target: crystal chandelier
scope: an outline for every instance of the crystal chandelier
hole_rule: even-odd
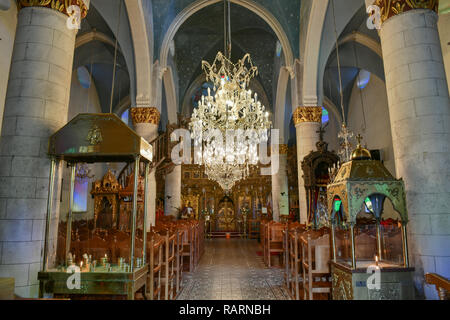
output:
[[[202,96],[197,108],[193,112],[190,125],[195,147],[203,146],[197,153],[197,158],[202,160],[205,167],[205,172],[209,179],[216,181],[226,191],[230,190],[237,181],[247,178],[252,165],[257,165],[259,161],[257,145],[268,140],[268,130],[271,126],[269,114],[258,100],[257,94],[247,89],[251,79],[258,74],[257,68],[253,65],[250,55],[246,54],[238,63],[234,64],[219,51],[212,65],[205,61],[201,62],[206,75],[206,80],[213,84],[213,93],[209,88],[207,96]]]
[[[86,163],[78,163],[76,166],[76,171],[75,175],[78,180],[91,179],[95,176],[95,175],[91,173],[91,169],[89,167]]]
[[[197,163],[202,162],[205,167],[205,172],[209,179],[216,181],[226,192],[230,191],[236,182],[246,178],[250,173],[250,166],[258,164],[259,160],[258,153],[258,144],[268,141],[268,130],[271,126],[269,114],[258,100],[258,96],[249,89],[250,81],[259,74],[257,67],[253,65],[250,55],[246,54],[235,64],[231,62],[231,27],[230,0],[224,0],[224,55],[220,51],[211,65],[207,61],[202,61],[202,68],[206,75],[206,81],[213,83],[213,93],[209,88],[207,96],[202,96],[197,109],[194,110],[191,118],[190,127],[196,150]]]

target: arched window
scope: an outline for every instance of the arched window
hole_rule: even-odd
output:
[[[322,126],[325,126],[329,121],[329,114],[328,110],[323,107],[322,108]]]
[[[362,69],[361,69],[358,75],[357,80],[357,85],[359,89],[363,89],[367,86],[370,81],[371,77],[371,73],[369,71]]]
[[[214,95],[214,87],[211,83],[207,82],[204,82],[201,87],[196,90],[194,94],[191,98],[193,108],[197,108],[198,106],[199,101],[200,101],[202,96],[207,96],[208,94],[208,88],[210,89],[211,93],[211,95]]]
[[[91,83],[91,77],[89,72],[87,68],[83,66],[77,68],[77,77],[80,83],[83,88],[87,89],[90,87]]]
[[[89,179],[87,178],[78,178],[75,180],[74,187],[74,212],[86,212],[87,210],[88,189]]]
[[[129,109],[128,109],[124,111],[121,116],[121,120],[126,124],[128,125],[129,123]]]

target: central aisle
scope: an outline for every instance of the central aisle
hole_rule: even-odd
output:
[[[279,268],[268,269],[264,264],[262,256],[258,256],[257,251],[261,251],[261,248],[256,240],[226,239],[215,239],[213,240],[205,240],[205,253],[200,262],[196,270],[192,274],[184,273],[184,288],[178,298],[178,300],[285,300],[289,299],[288,294],[283,285],[283,271]]]

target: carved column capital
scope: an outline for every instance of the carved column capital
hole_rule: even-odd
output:
[[[438,13],[439,9],[439,0],[375,0],[374,4],[380,8],[381,18],[382,23],[392,17],[405,12],[416,9],[427,9],[432,10]]]
[[[88,12],[89,2],[88,0],[18,0],[18,6],[19,10],[25,7],[44,7],[56,10],[70,17],[73,13],[68,8],[73,5],[79,7],[80,9],[81,18],[85,18]]]
[[[160,113],[157,108],[153,107],[135,107],[130,109],[132,118],[134,124],[141,124],[143,123],[159,125],[160,119]]]
[[[306,106],[308,107],[299,107],[295,110],[293,114],[294,124],[297,125],[301,123],[308,122],[316,122],[320,123],[322,120],[322,107],[312,107]]]

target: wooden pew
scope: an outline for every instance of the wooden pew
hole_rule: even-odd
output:
[[[248,220],[248,238],[251,239],[259,239],[260,230],[261,222],[259,219],[252,219]]]
[[[169,229],[167,229],[163,234],[164,241],[163,256],[163,263],[162,261],[163,270],[162,285],[163,285],[162,289],[164,300],[172,300],[176,298],[176,294],[175,289],[176,288],[175,281],[175,274],[176,252],[176,233]]]
[[[281,265],[283,264],[282,257],[284,253],[283,246],[283,236],[282,231],[286,229],[286,224],[272,222],[267,224],[267,231],[266,235],[267,239],[266,242],[267,248],[266,252],[267,256],[266,258],[267,262],[269,268],[273,266],[271,261],[272,255],[274,253],[280,256]]]
[[[176,295],[178,295],[179,294],[182,287],[183,271],[183,257],[184,241],[184,237],[185,229],[184,229],[177,227],[176,250],[176,262],[175,266],[176,278]]]
[[[153,232],[149,232],[147,236],[147,257],[149,265],[149,272],[147,278],[146,295],[147,299],[152,300],[160,300],[161,296],[161,276],[163,260],[163,249],[164,239],[158,234]]]
[[[307,231],[301,236],[302,252],[303,281],[304,299],[307,300],[314,300],[314,293],[321,294],[326,294],[331,295],[331,289],[332,285],[331,281],[330,264],[330,234],[328,228],[324,228],[318,231]],[[322,281],[324,277],[326,281]]]
[[[435,286],[439,296],[440,300],[450,300],[450,280],[443,277],[437,274],[431,273],[429,273],[425,275],[425,279],[428,284],[433,285]]]
[[[15,279],[13,278],[0,278],[0,300],[14,300],[15,298],[15,293],[14,295],[15,287]]]
[[[302,255],[301,244],[300,240],[302,235],[305,231],[305,225],[296,224],[295,226],[291,226],[288,232],[288,259],[288,265],[287,269],[288,273],[288,283],[287,287],[290,294],[293,299],[300,300],[303,289],[303,280]]]

